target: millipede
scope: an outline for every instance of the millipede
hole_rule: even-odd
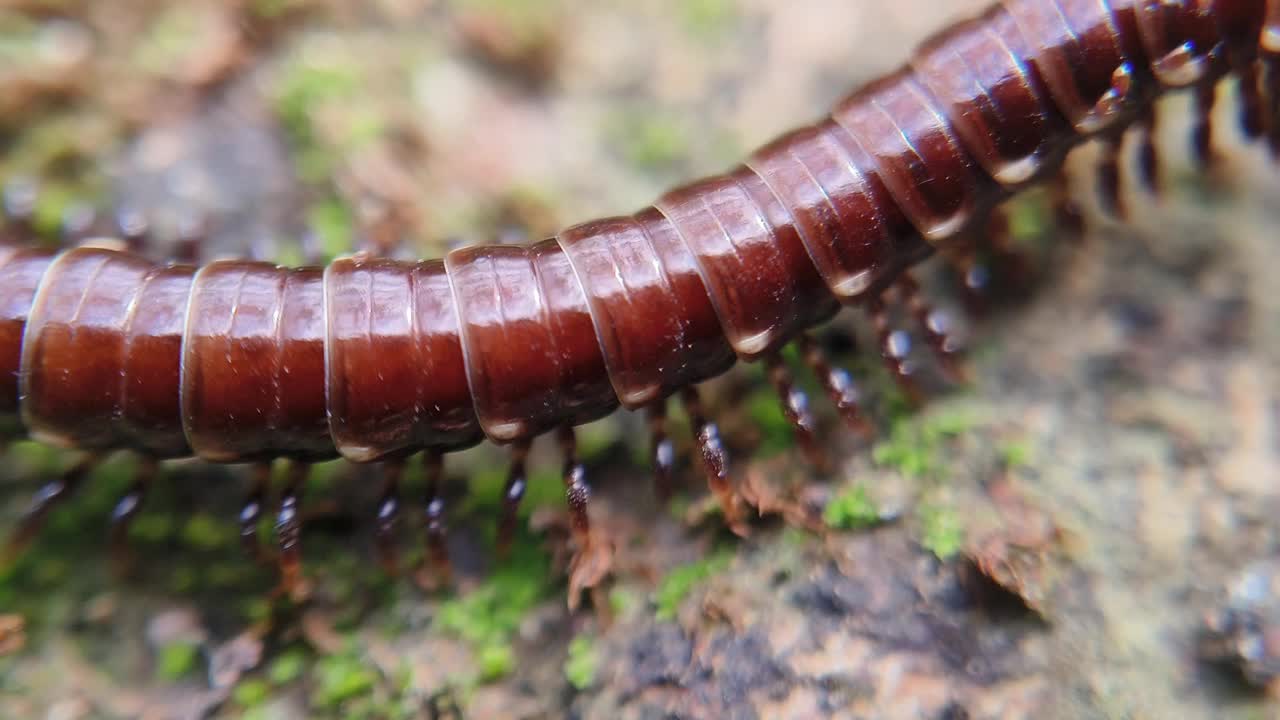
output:
[[[688,411],[697,461],[731,528],[741,530],[746,509],[735,489],[726,449],[696,387],[740,362],[762,362],[802,448],[813,446],[814,412],[780,353],[791,344],[850,426],[864,424],[853,376],[832,363],[809,332],[847,306],[866,312],[887,367],[909,395],[916,395],[908,333],[894,325],[891,308],[903,307],[948,375],[957,374],[959,347],[946,314],[934,310],[911,273],[915,264],[938,252],[977,278],[973,247],[1000,247],[999,205],[1028,186],[1049,185],[1067,209],[1063,163],[1069,151],[1093,139],[1104,144],[1097,185],[1104,208],[1123,215],[1117,156],[1127,131],[1140,135],[1139,180],[1153,190],[1158,172],[1155,101],[1169,90],[1191,89],[1195,111],[1192,147],[1202,165],[1211,161],[1212,113],[1222,79],[1236,79],[1242,134],[1280,156],[1280,0],[1003,0],[979,16],[946,28],[925,41],[901,68],[852,92],[821,120],[766,143],[735,169],[678,187],[635,214],[580,223],[538,243],[460,247],[440,259],[407,262],[358,253],[319,267],[283,267],[258,261],[220,260],[200,266],[156,263],[130,251],[84,246],[58,251],[0,244],[0,424],[18,434],[84,452],[84,458],[40,491],[8,545],[13,553],[32,538],[50,508],[70,495],[99,457],[126,449],[144,457],[136,482],[112,514],[117,534],[139,510],[163,460],[193,455],[215,463],[251,463],[256,468],[239,520],[246,545],[257,548],[272,460],[292,463],[274,518],[282,573],[289,584],[298,578],[301,492],[309,464],[339,456],[358,463],[385,462],[385,485],[376,512],[377,545],[388,558],[401,505],[398,486],[406,458],[423,453],[430,492],[424,507],[431,558],[446,572],[441,474],[445,455],[487,440],[511,448],[497,543],[510,544],[532,440],[552,433],[559,442],[578,564],[595,552],[587,511],[590,495],[573,428],[623,408],[647,412],[656,485],[667,488],[677,460],[665,417],[673,397]]]

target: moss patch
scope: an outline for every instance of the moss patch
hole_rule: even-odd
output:
[[[312,702],[319,707],[333,709],[352,699],[369,694],[375,686],[377,678],[368,665],[353,653],[344,653],[323,657],[316,663],[313,674],[315,689]]]
[[[934,505],[922,505],[917,512],[920,524],[920,544],[940,559],[945,560],[955,556],[962,548],[964,540],[964,531],[958,513],[952,508]]]
[[[907,477],[935,480],[945,479],[943,451],[947,442],[972,427],[972,419],[965,413],[954,410],[937,413],[920,419],[904,418],[895,421],[888,439],[879,443],[873,448],[872,457],[876,464],[894,468]]]
[[[580,691],[585,690],[593,685],[595,681],[600,658],[594,637],[589,635],[578,635],[573,638],[568,648],[568,656],[565,662],[564,669],[566,678],[573,687]]]
[[[178,680],[194,672],[198,664],[200,649],[194,643],[178,642],[161,647],[158,653],[156,661],[156,674],[159,679],[169,682]]]
[[[846,530],[866,528],[876,524],[880,519],[879,510],[862,485],[857,485],[835,496],[824,509],[823,517],[825,524],[832,528]]]
[[[442,604],[436,619],[442,629],[462,638],[472,645],[479,659],[481,681],[495,680],[506,675],[514,668],[515,657],[511,642],[520,624],[531,610],[550,594],[550,561],[531,538],[517,536],[511,556],[479,587],[465,596],[449,600]]]
[[[733,555],[727,551],[720,551],[701,561],[678,567],[669,572],[662,580],[655,594],[656,616],[658,620],[671,620],[676,616],[679,606],[695,587],[728,567]]]

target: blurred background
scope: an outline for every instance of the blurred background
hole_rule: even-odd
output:
[[[273,574],[241,554],[235,520],[247,473],[195,462],[171,463],[131,531],[127,558],[105,547],[106,519],[138,463],[126,453],[110,459],[18,562],[0,570],[0,717],[23,718],[1027,718],[1266,718],[1278,712],[1267,691],[1280,667],[1276,391],[1280,312],[1269,269],[1280,266],[1277,172],[1264,153],[1241,145],[1226,86],[1216,131],[1222,159],[1203,174],[1187,158],[1187,99],[1162,104],[1163,195],[1132,194],[1128,223],[1101,218],[1088,188],[1097,147],[1072,158],[1090,227],[1078,240],[1057,229],[1039,191],[1009,208],[1013,236],[1037,268],[1032,292],[973,315],[969,383],[936,391],[921,411],[907,409],[883,371],[861,320],[842,318],[821,339],[863,382],[876,437],[861,439],[820,410],[831,469],[818,472],[801,459],[760,368],[740,368],[707,390],[736,458],[735,475],[768,513],[747,540],[731,537],[686,460],[676,500],[660,505],[649,487],[643,420],[624,413],[581,429],[597,527],[614,543],[613,578],[573,613],[565,608],[566,525],[555,448],[537,446],[516,549],[504,560],[491,552],[505,460],[490,447],[449,458],[448,502],[455,581],[446,586],[421,563],[419,468],[410,469],[400,576],[376,566],[370,545],[379,469],[332,462],[316,467],[306,493],[308,600],[272,600]],[[986,3],[846,0],[657,0],[641,3],[570,0],[248,0],[169,3],[144,0],[9,0],[0,7],[0,173],[12,206],[29,204],[37,242],[53,245],[111,231],[123,217],[148,227],[147,256],[255,257],[288,264],[319,262],[361,248],[398,257],[434,257],[459,244],[537,240],[572,222],[634,210],[674,185],[727,167],[776,134],[816,118],[851,88],[900,64],[919,41]],[[16,440],[0,461],[0,532],[13,525],[38,486],[74,460],[68,453]],[[944,268],[929,268],[931,292],[945,308],[963,306]],[[686,454],[687,421],[676,412],[672,430]]]

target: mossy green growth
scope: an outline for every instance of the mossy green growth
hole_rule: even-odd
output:
[[[158,678],[164,681],[170,682],[178,680],[194,672],[198,663],[200,650],[198,645],[188,642],[175,642],[161,647],[158,651],[155,670]]]
[[[240,681],[235,687],[232,694],[233,700],[239,705],[245,708],[251,708],[264,702],[270,696],[270,687],[268,683],[260,679],[254,678]]]
[[[41,185],[32,212],[31,223],[36,232],[43,236],[50,237],[56,237],[61,229],[68,210],[76,200],[76,190],[61,183],[45,183]]]
[[[1009,232],[1015,241],[1024,242],[1043,236],[1050,223],[1048,198],[1042,193],[1027,193],[1007,205],[1007,213]]]
[[[303,59],[288,67],[279,82],[275,100],[276,111],[292,140],[299,143],[305,143],[311,140],[313,112],[318,105],[347,98],[358,89],[360,82],[352,66],[338,62],[317,62],[311,59],[320,53],[310,52],[316,48],[306,48],[302,54]]]
[[[971,426],[972,421],[965,413],[952,411],[933,414],[922,419],[900,418],[894,422],[888,439],[875,445],[872,451],[873,461],[879,465],[892,467],[908,477],[938,480],[943,478],[945,474],[941,457],[944,444],[950,439],[961,434]]]
[[[732,558],[731,552],[719,551],[703,560],[675,568],[664,577],[655,593],[656,617],[660,620],[670,620],[675,618],[679,606],[694,588],[711,577],[727,568]]]
[[[144,512],[135,518],[129,525],[129,534],[130,540],[141,543],[152,543],[157,544],[165,541],[173,535],[177,527],[174,512],[166,511]]]
[[[177,4],[157,14],[151,21],[143,34],[132,43],[132,60],[135,66],[146,72],[162,75],[172,74],[197,47],[191,40],[207,30],[203,26],[208,18],[203,13],[196,11],[189,4]]]
[[[304,650],[294,648],[284,652],[271,663],[267,670],[267,677],[271,683],[278,686],[287,685],[297,680],[305,672],[307,665],[307,656]]]
[[[508,472],[507,466],[486,466],[473,471],[469,485],[469,492],[460,507],[462,514],[490,514],[502,505]],[[563,480],[558,471],[552,468],[539,468],[527,477],[525,492],[519,507],[520,516],[524,518],[538,508],[550,506],[563,506],[565,499]]]
[[[920,544],[940,559],[945,560],[955,556],[963,547],[964,532],[959,515],[953,508],[934,505],[924,505],[919,508],[918,515],[921,531]]]
[[[320,658],[314,666],[313,677],[315,691],[312,703],[321,708],[333,709],[345,702],[367,694],[375,687],[377,677],[364,661],[353,653],[341,653]]]
[[[306,5],[307,0],[251,0],[248,8],[249,12],[260,18],[268,20],[278,18],[295,9],[300,9]]]
[[[823,518],[826,525],[833,528],[846,530],[866,528],[878,523],[881,515],[876,505],[862,485],[856,485],[833,497],[824,509]]]
[[[747,412],[762,434],[760,444],[756,451],[760,456],[768,456],[782,452],[794,446],[794,435],[792,427],[779,402],[776,392],[770,387],[762,387],[752,392],[747,401]]]
[[[583,425],[576,428],[577,449],[579,458],[586,463],[599,459],[619,441],[619,428],[613,417],[606,417],[604,419]]]
[[[181,538],[186,545],[196,549],[209,551],[230,546],[236,542],[239,535],[237,526],[232,522],[221,520],[207,513],[195,513],[184,524],[181,531]]]
[[[503,677],[514,668],[514,651],[511,646],[512,638],[528,613],[550,594],[550,560],[527,533],[519,533],[513,544],[511,557],[504,561],[483,584],[467,595],[449,600],[442,604],[436,619],[440,628],[467,641],[476,651],[480,668],[479,674],[482,682]]]
[[[641,603],[643,599],[638,594],[627,588],[623,587],[615,587],[609,591],[608,599],[610,608],[613,614],[617,617],[625,618],[631,615]]]
[[[737,16],[737,4],[731,0],[686,0],[678,5],[681,23],[689,34],[704,41],[709,41],[717,38],[733,23]]]
[[[7,446],[5,458],[6,469],[14,475],[24,475],[48,477],[56,475],[61,469],[66,456],[65,450],[30,440],[17,440]]]
[[[334,257],[351,250],[354,231],[354,222],[350,210],[342,203],[334,198],[313,204],[306,211],[307,224],[316,234],[322,251],[326,256]]]
[[[479,679],[483,682],[488,682],[500,679],[514,670],[516,662],[515,652],[510,644],[494,644],[481,647],[478,654]]]
[[[578,635],[573,638],[568,647],[568,655],[564,665],[564,670],[566,678],[573,687],[580,691],[586,690],[594,684],[598,668],[600,658],[594,637],[589,635]]]
[[[631,165],[641,170],[650,172],[671,169],[688,154],[690,140],[688,131],[678,119],[662,113],[651,112],[627,112],[616,115],[606,128],[606,134],[621,151],[624,158]]]
[[[1030,465],[1033,462],[1034,452],[1028,442],[1011,442],[1004,445],[1000,449],[1001,462],[1006,469],[1013,469]]]

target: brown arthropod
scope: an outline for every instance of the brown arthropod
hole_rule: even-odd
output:
[[[622,408],[649,411],[657,475],[670,476],[673,461],[663,419],[668,398],[677,395],[689,410],[698,457],[732,527],[743,521],[719,431],[703,409],[695,386],[741,361],[763,361],[802,442],[809,442],[813,418],[777,354],[793,341],[847,418],[859,422],[847,373],[831,366],[805,333],[847,305],[867,310],[894,375],[912,388],[901,335],[890,324],[886,299],[904,300],[944,360],[956,349],[907,271],[923,258],[981,235],[998,204],[1030,185],[1056,181],[1066,153],[1092,137],[1114,144],[1130,126],[1143,132],[1142,177],[1152,184],[1156,160],[1150,141],[1155,99],[1168,90],[1192,87],[1198,100],[1194,147],[1206,159],[1215,86],[1228,74],[1240,80],[1243,132],[1280,150],[1280,0],[1193,2],[1065,0],[1006,0],[974,19],[955,24],[926,41],[902,68],[851,93],[826,117],[767,144],[733,170],[676,188],[635,214],[581,223],[539,243],[461,248],[438,260],[406,262],[355,255],[322,267],[287,268],[259,262],[219,261],[200,267],[157,264],[126,252],[85,247],[58,252],[0,246],[0,415],[34,438],[83,450],[89,457],[41,493],[19,538],[108,451],[127,447],[154,461],[193,454],[214,462],[296,461],[276,519],[286,577],[296,577],[300,490],[307,463],[339,455],[357,462],[387,461],[391,467],[377,525],[385,537],[398,511],[398,465],[414,452],[428,453],[435,555],[441,557],[443,507],[437,492],[441,456],[487,439],[513,448],[499,542],[506,542],[525,484],[525,457],[535,436],[556,432],[564,452],[564,480],[580,559],[589,554],[588,495],[571,428]],[[1116,153],[1106,153],[1099,176],[1105,206],[1119,209]],[[262,513],[265,470],[259,473],[241,518],[248,537]],[[115,517],[123,522],[134,513],[155,467],[152,462]]]

